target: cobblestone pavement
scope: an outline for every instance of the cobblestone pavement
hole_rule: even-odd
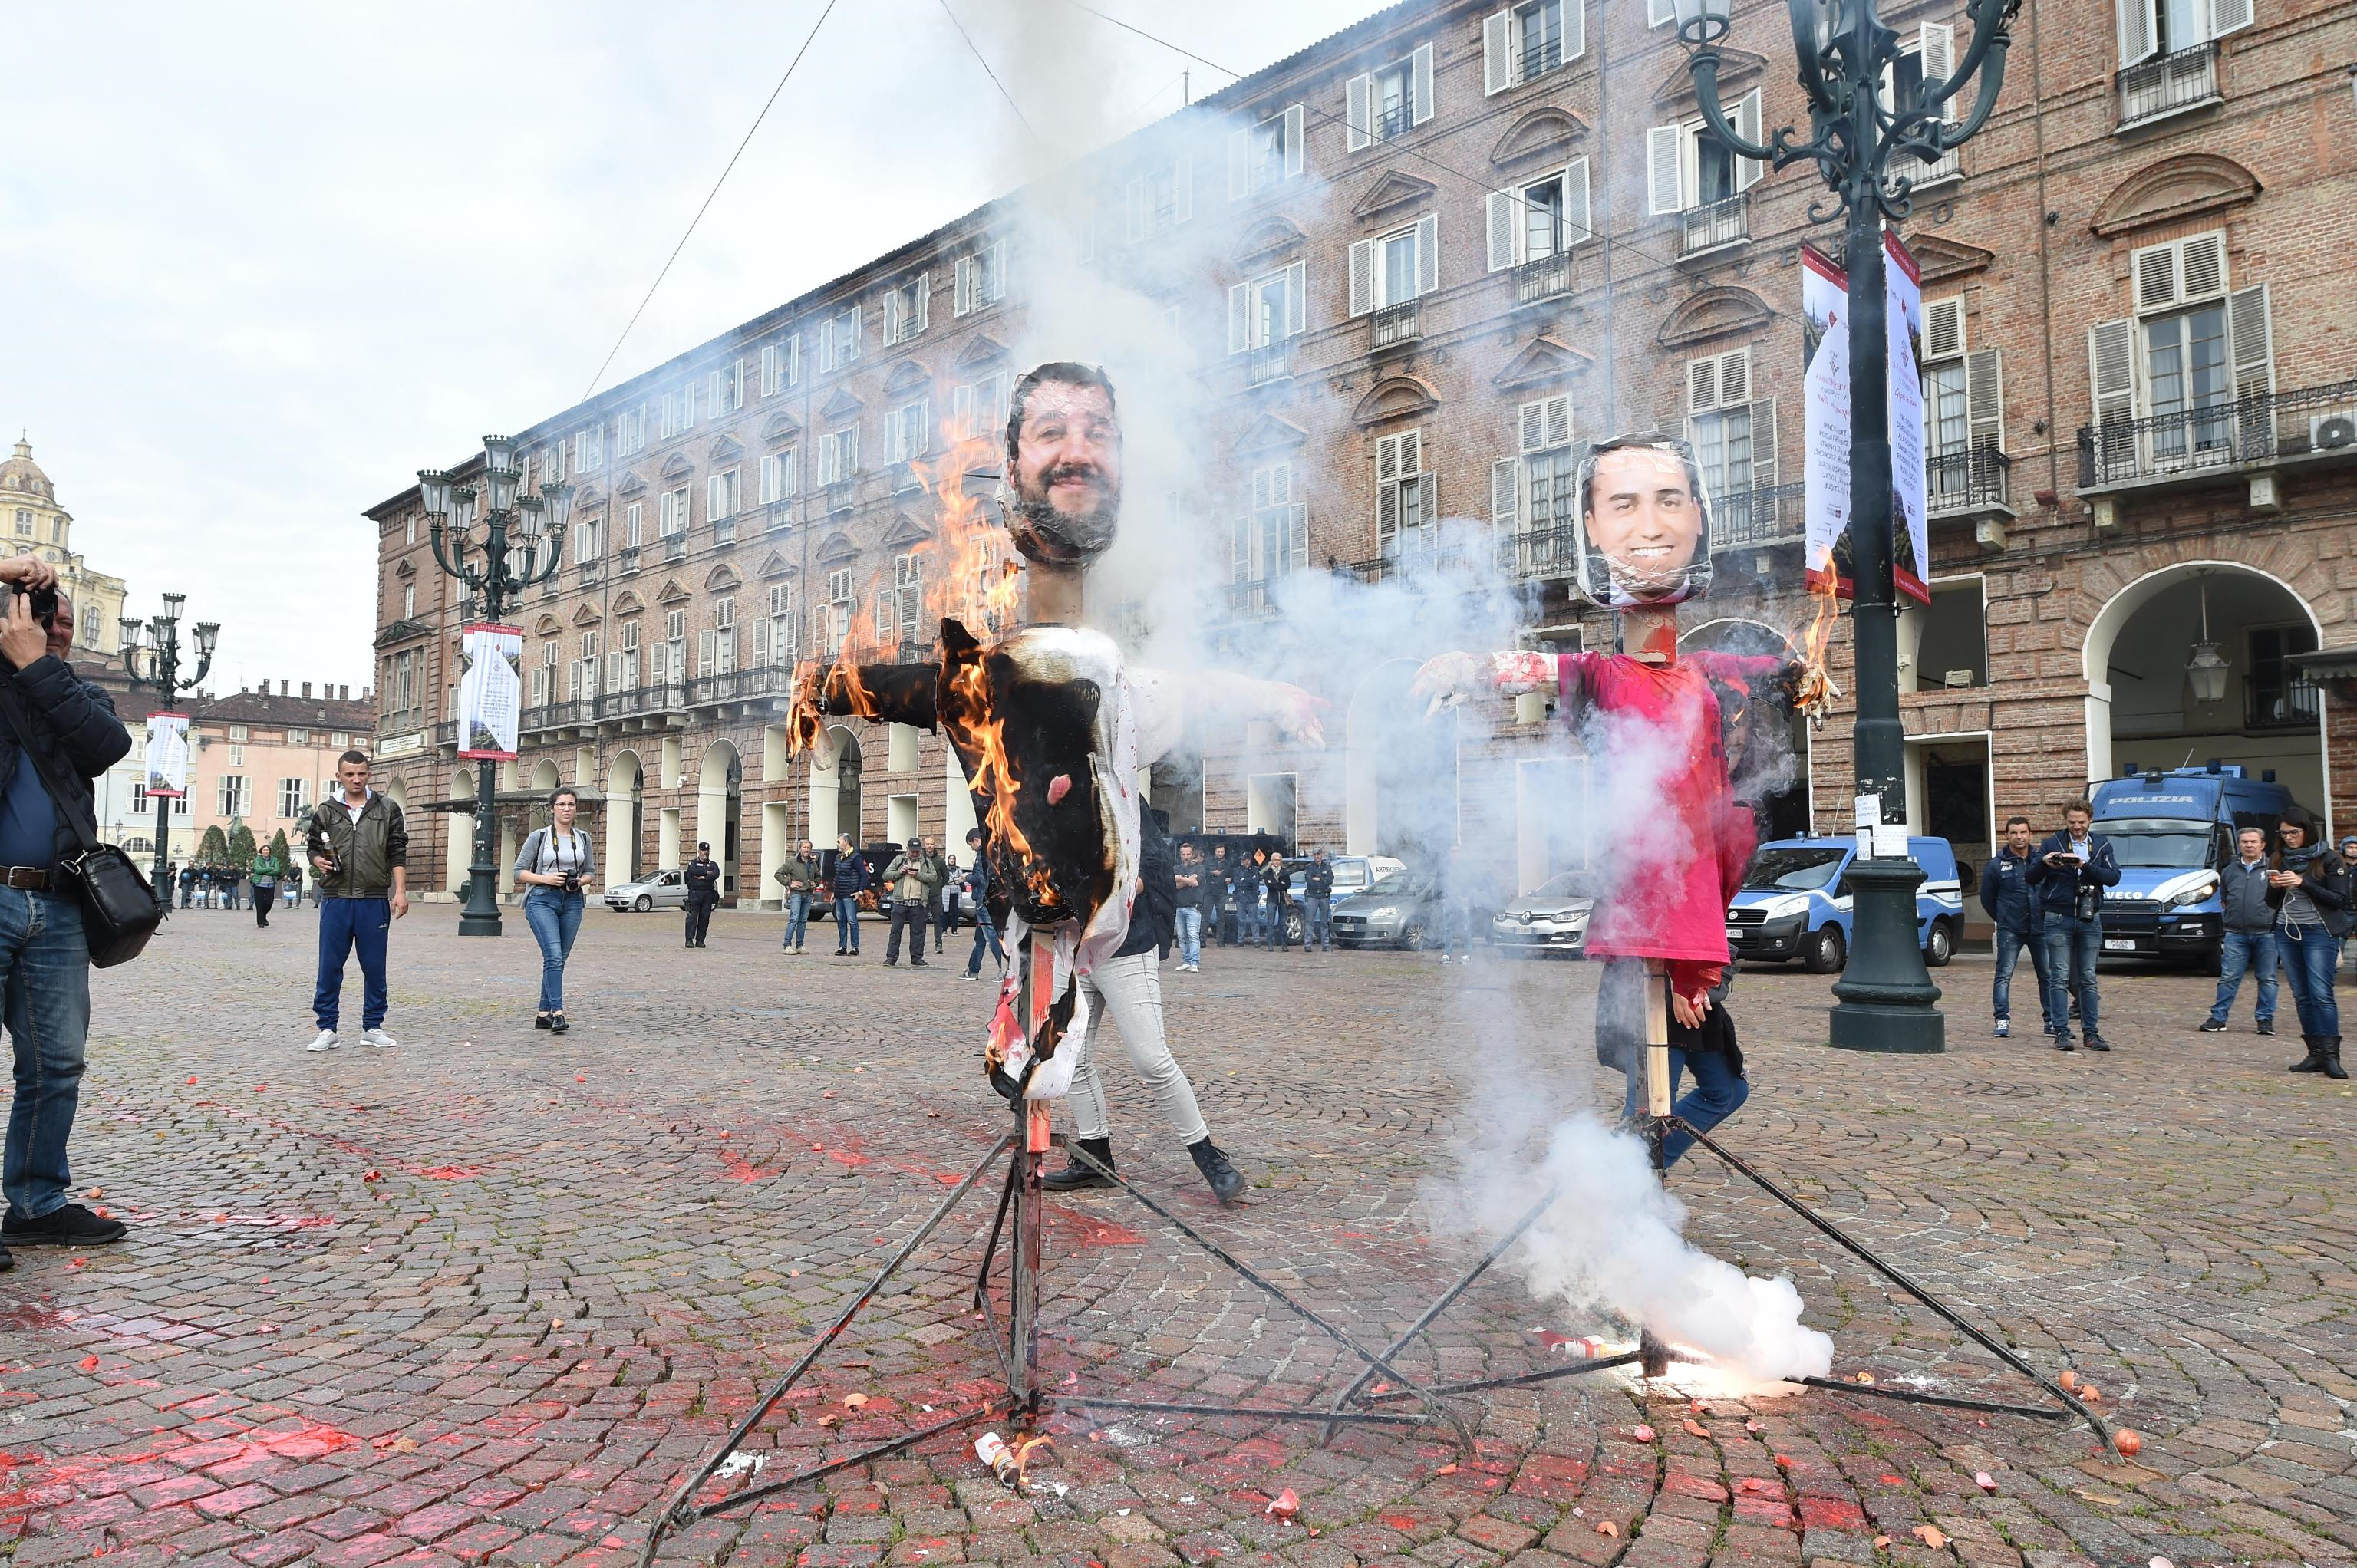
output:
[[[973,1058],[989,988],[879,961],[780,955],[776,917],[722,914],[707,951],[680,952],[673,920],[592,913],[575,957],[570,1036],[529,1028],[537,956],[518,918],[500,943],[459,940],[447,904],[414,913],[394,941],[393,1052],[305,1055],[312,916],[179,915],[149,957],[99,977],[91,1070],[73,1148],[80,1187],[135,1226],[132,1241],[80,1254],[23,1249],[0,1290],[0,1553],[15,1563],[621,1563],[668,1493],[1002,1130]],[[2108,1058],[1987,1036],[1985,965],[1949,969],[1951,1051],[1934,1058],[1853,1056],[1823,1047],[1824,979],[1749,975],[1736,995],[1756,1090],[1729,1143],[2050,1369],[2075,1368],[2147,1442],[2136,1465],[2104,1458],[2085,1428],[1814,1391],[1749,1402],[1588,1378],[1463,1401],[1474,1452],[1439,1428],[1322,1433],[1307,1424],[1059,1411],[1056,1458],[1012,1493],[974,1463],[971,1427],[674,1537],[663,1561],[746,1564],[1292,1563],[1891,1563],[2345,1562],[2357,1543],[2348,1090],[2282,1072],[2296,1046],[2249,1033],[2194,1034],[2209,983],[2191,976],[2106,976]],[[1114,1064],[1124,1171],[1369,1346],[1399,1332],[1477,1249],[1424,1194],[1486,1120],[1469,1092],[1512,1034],[1547,1047],[1513,1087],[1519,1104],[1595,1105],[1588,965],[1212,951],[1200,976],[1166,974],[1174,1036],[1220,1139],[1254,1179],[1247,1207],[1222,1212]],[[1359,1369],[1349,1354],[1225,1273],[1120,1193],[1053,1205],[1044,1318],[1053,1388],[1270,1403],[1329,1399]],[[985,1187],[846,1335],[750,1445],[775,1475],[987,1399],[996,1366],[965,1300],[992,1196]],[[1837,1347],[1836,1372],[2015,1401],[2034,1391],[1699,1153],[1674,1174],[1696,1240],[1756,1272],[1789,1270]],[[1501,1271],[1401,1359],[1406,1376],[1498,1376],[1540,1368],[1587,1325]]]

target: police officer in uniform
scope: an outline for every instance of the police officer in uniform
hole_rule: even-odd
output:
[[[684,945],[689,948],[705,948],[711,916],[720,897],[721,868],[709,855],[709,842],[698,841],[696,857],[683,867],[683,878],[686,890]]]

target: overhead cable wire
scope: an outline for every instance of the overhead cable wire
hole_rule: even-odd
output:
[[[949,0],[940,0],[942,8],[976,60],[1024,128],[1035,142],[1045,147],[1047,144],[1023,113],[996,71],[949,5]]]
[[[582,394],[585,401],[595,392],[597,384],[644,312],[766,117],[800,64],[838,1],[828,1],[708,193],[687,225],[679,241]]]

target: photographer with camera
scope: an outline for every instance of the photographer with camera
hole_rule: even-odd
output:
[[[533,830],[521,848],[514,867],[515,881],[529,887],[524,898],[525,916],[543,953],[543,973],[535,1026],[563,1035],[569,1027],[564,1009],[563,986],[565,969],[586,908],[583,879],[595,875],[594,854],[588,836],[576,829],[578,798],[573,787],[559,787],[549,799],[553,825]]]
[[[130,740],[103,690],[77,677],[64,660],[55,631],[70,612],[57,595],[55,567],[28,553],[0,562],[0,976],[14,1059],[14,1088],[0,1176],[7,1205],[0,1224],[0,1271],[10,1267],[10,1245],[93,1245],[121,1239],[126,1227],[67,1200],[71,1180],[67,1151],[85,1065],[91,961],[80,896],[64,868],[83,853],[76,822],[94,822],[92,781],[129,751]]]
[[[2076,1050],[2070,1031],[2071,993],[2076,991],[2089,1051],[2108,1052],[2111,1047],[2100,1035],[2096,961],[2102,949],[2101,917],[2105,889],[2121,881],[2121,873],[2109,838],[2092,830],[2092,804],[2083,798],[2066,808],[2064,830],[2045,839],[2028,870],[2027,878],[2041,906],[2047,960],[2048,1004],[2059,1051]]]

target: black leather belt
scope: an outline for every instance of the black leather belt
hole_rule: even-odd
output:
[[[50,881],[50,874],[47,868],[26,866],[9,866],[0,869],[0,886],[27,890],[48,890]]]

